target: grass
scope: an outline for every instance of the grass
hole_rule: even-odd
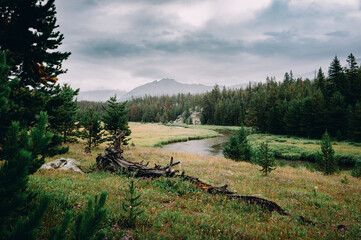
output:
[[[289,137],[281,135],[263,134],[252,134],[248,136],[249,143],[254,147],[258,146],[262,142],[267,141],[270,145],[273,151],[275,151],[277,157],[289,160],[307,160],[312,162],[315,160],[315,156],[320,150],[320,140],[316,139],[309,139],[305,138]],[[348,142],[333,142],[333,148],[335,151],[336,155],[340,160],[341,165],[349,166],[353,166],[357,158],[361,158],[361,145],[356,143]]]
[[[213,130],[204,128],[190,128],[182,126],[167,126],[160,124],[142,123],[138,123],[132,122],[128,124],[132,130],[131,141],[129,141],[137,146],[146,147],[159,147],[166,144],[171,143],[190,140],[196,139],[200,139],[214,137],[218,136],[218,133]]]
[[[167,137],[165,126],[145,124],[153,130],[151,136],[152,140],[140,138],[145,133],[143,126],[131,125],[132,137],[137,136],[135,146],[129,146],[124,155],[126,159],[161,164],[167,164],[173,155],[175,161],[182,161],[176,168],[191,176],[198,177],[203,181],[216,186],[227,184],[231,190],[236,190],[239,194],[259,196],[274,201],[294,216],[302,215],[316,222],[315,226],[302,224],[299,220],[266,211],[258,207],[227,199],[221,196],[213,196],[202,192],[189,183],[174,179],[134,179],[143,202],[141,207],[145,212],[139,217],[134,230],[125,229],[121,224],[121,204],[125,197],[130,179],[121,175],[99,172],[80,174],[70,172],[41,170],[30,177],[30,189],[37,192],[39,196],[46,195],[51,197],[52,203],[47,214],[43,220],[44,224],[40,234],[44,239],[49,233],[49,229],[60,222],[66,209],[78,211],[86,205],[87,198],[104,191],[108,192],[106,206],[108,210],[108,218],[104,226],[108,239],[121,239],[126,236],[138,239],[317,239],[359,239],[361,232],[361,183],[359,179],[347,175],[348,182],[344,184],[344,175],[325,176],[318,172],[312,172],[305,169],[297,169],[289,167],[279,167],[266,178],[260,174],[260,167],[246,162],[235,162],[229,159],[168,151],[158,148],[145,147],[158,143],[157,136]],[[71,144],[69,153],[63,156],[79,159],[81,169],[92,169],[95,163],[95,157],[104,150],[104,144],[93,151],[92,155],[82,154],[84,146],[79,144]],[[343,231],[336,230],[340,223],[348,228]],[[169,129],[169,138],[177,138],[176,134]],[[286,139],[291,142],[290,146],[298,145],[298,141]],[[141,129],[144,133],[136,132]]]

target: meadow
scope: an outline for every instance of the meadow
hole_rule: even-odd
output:
[[[275,202],[294,216],[302,215],[312,220],[315,225],[306,225],[296,217],[289,217],[280,215],[246,203],[228,199],[222,196],[213,196],[195,188],[191,183],[177,179],[134,179],[137,186],[137,192],[141,194],[143,214],[139,216],[134,229],[126,229],[122,224],[121,205],[125,198],[129,182],[133,179],[121,174],[113,174],[95,171],[95,159],[98,154],[103,152],[106,145],[102,145],[93,151],[91,155],[83,153],[84,145],[75,143],[70,145],[70,151],[62,156],[77,159],[81,168],[88,173],[84,174],[61,171],[40,170],[30,177],[29,188],[41,196],[49,196],[52,200],[38,237],[45,239],[51,227],[60,223],[66,210],[72,209],[76,212],[85,207],[88,198],[105,191],[108,193],[106,205],[108,215],[103,227],[107,232],[107,239],[264,239],[359,239],[361,235],[361,181],[346,173],[326,176],[316,171],[310,171],[305,168],[279,167],[267,177],[261,176],[260,167],[246,162],[237,162],[223,158],[168,151],[152,147],[160,142],[190,138],[212,136],[216,127],[183,128],[153,124],[130,123],[132,134],[131,144],[125,150],[124,157],[129,160],[150,162],[150,164],[167,164],[171,157],[182,163],[175,168],[208,183],[217,186],[228,184],[230,190],[235,190],[238,194],[258,196]],[[292,140],[286,139],[283,143],[311,149],[312,144],[291,144]],[[250,141],[255,143],[267,137],[262,135],[250,135]],[[350,152],[355,151],[355,155],[361,154],[354,145],[356,149],[350,148]],[[312,151],[318,151],[316,146]]]

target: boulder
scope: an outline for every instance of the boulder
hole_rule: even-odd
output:
[[[72,171],[81,173],[85,173],[77,166],[77,163],[75,159],[65,158],[62,158],[55,160],[45,164],[41,166],[42,169],[46,169],[63,170]]]

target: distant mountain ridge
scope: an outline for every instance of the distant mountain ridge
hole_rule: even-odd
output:
[[[89,101],[106,102],[111,96],[117,95],[117,100],[121,101],[125,101],[132,98],[137,98],[142,97],[146,95],[154,96],[169,95],[169,96],[176,95],[179,93],[189,94],[199,94],[211,91],[213,87],[200,84],[184,84],[179,82],[172,79],[165,78],[165,79],[158,80],[139,86],[128,92],[116,90],[106,90],[84,91],[80,91],[78,97],[77,96],[78,101]]]
[[[80,91],[77,97],[78,101],[90,101],[101,102],[105,102],[115,95],[117,95],[117,100],[126,94],[126,91],[114,90],[96,90],[94,91]]]
[[[142,97],[146,95],[150,96],[154,96],[169,95],[169,96],[176,95],[180,93],[187,94],[201,94],[212,90],[215,86],[209,86],[201,84],[187,84],[181,83],[173,79],[165,78],[164,79],[158,80],[139,86],[128,92],[117,90],[106,90],[84,91],[80,91],[78,97],[77,96],[78,101],[87,101],[106,102],[111,96],[117,95],[117,100],[122,101],[130,100],[132,97],[137,98]],[[228,87],[227,88],[235,89],[244,88],[249,84],[245,83],[243,84],[239,84]],[[221,90],[224,86],[220,86]]]
[[[145,84],[135,88],[123,96],[123,100],[127,100],[133,97],[135,98],[142,97],[146,95],[156,96],[167,95],[171,96],[172,95],[177,95],[178,93],[191,94],[197,94],[204,93],[208,91],[212,90],[213,87],[200,84],[186,84],[178,82],[173,79],[164,78],[158,81],[156,80],[152,82]]]

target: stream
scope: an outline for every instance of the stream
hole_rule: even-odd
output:
[[[224,145],[228,142],[229,137],[232,132],[230,131],[219,131],[220,135],[217,137],[198,140],[189,140],[191,141],[173,143],[163,146],[162,149],[179,152],[184,152],[208,156],[224,157],[222,150]],[[290,166],[295,167],[304,166],[308,165],[313,167],[314,163],[298,160],[294,160],[276,159],[277,164]]]

